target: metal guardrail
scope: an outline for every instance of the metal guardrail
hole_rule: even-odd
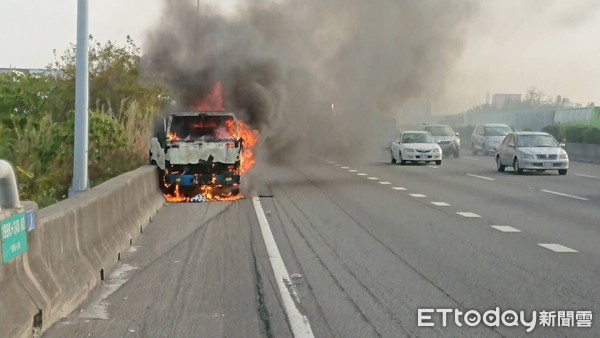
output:
[[[20,208],[21,206],[18,191],[16,177],[12,166],[9,162],[4,160],[0,160],[0,210],[3,208]]]

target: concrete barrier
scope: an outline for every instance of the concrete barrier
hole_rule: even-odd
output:
[[[569,155],[569,159],[573,161],[591,163],[600,164],[600,145],[592,144],[587,144],[567,143],[565,149]]]
[[[157,184],[156,166],[145,166],[110,180],[74,198],[60,202],[39,211],[39,223],[34,231],[29,232],[28,251],[14,260],[0,266],[0,337],[29,337],[36,331],[42,331],[72,311],[86,300],[90,293],[111,270],[138,235],[141,229],[165,202]]]

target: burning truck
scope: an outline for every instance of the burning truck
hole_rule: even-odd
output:
[[[240,179],[243,167],[243,139],[240,134],[239,123],[234,113],[216,112],[191,112],[189,113],[173,113],[169,116],[160,120],[155,128],[155,133],[150,142],[150,162],[159,167],[159,182],[168,201],[173,202],[202,202],[215,200],[222,201],[230,201],[244,197],[239,194]]]

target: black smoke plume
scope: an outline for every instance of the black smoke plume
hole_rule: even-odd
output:
[[[165,0],[162,18],[149,33],[145,46],[145,73],[166,83],[181,106],[192,109],[209,93],[217,82],[222,82],[226,109],[235,112],[261,134],[260,156],[274,162],[286,162],[293,159],[307,159],[304,155],[318,151],[336,151],[348,156],[370,149],[372,140],[376,140],[382,125],[395,128],[394,119],[409,100],[431,100],[443,90],[446,74],[461,51],[467,24],[475,9],[470,1],[398,0],[319,0],[241,1],[232,14],[224,14],[206,2],[197,8],[196,1],[178,0]]]

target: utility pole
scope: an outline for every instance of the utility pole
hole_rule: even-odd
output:
[[[78,0],[77,13],[77,36],[76,59],[76,104],[75,127],[74,156],[72,187],[69,190],[69,197],[73,197],[80,193],[89,189],[88,172],[88,141],[89,125],[88,118],[89,96],[89,84],[88,27],[88,0]]]

